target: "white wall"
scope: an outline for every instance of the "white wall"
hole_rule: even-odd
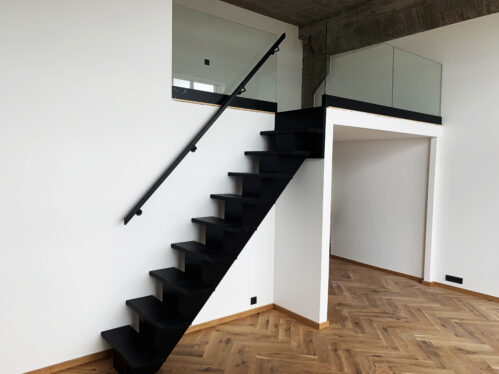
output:
[[[445,133],[439,144],[438,159],[438,173],[436,177],[436,214],[438,230],[435,234],[435,278],[431,280],[455,286],[460,285],[445,282],[445,273],[465,278],[463,288],[492,295],[499,296],[499,274],[497,270],[499,259],[497,228],[499,224],[499,175],[497,166],[499,162],[499,148],[496,143],[499,138],[499,97],[497,89],[499,82],[497,67],[499,63],[499,51],[496,47],[499,30],[499,13],[389,42],[396,46],[438,61],[443,64],[442,111]]]
[[[336,142],[334,146],[333,183],[332,254],[391,270],[419,277],[423,277],[423,270],[428,163],[429,139],[417,139],[375,140]]]
[[[156,284],[148,275],[149,270],[182,264],[169,243],[199,238],[199,228],[190,222],[191,217],[217,214],[217,205],[208,194],[235,191],[235,185],[226,172],[250,170],[250,163],[242,151],[265,148],[258,131],[273,128],[274,115],[229,109],[198,145],[200,150],[188,157],[144,208],[144,214],[123,227],[121,218],[216,108],[171,101],[171,0],[25,1],[3,0],[0,5],[0,161],[2,180],[0,184],[0,273],[2,338],[0,352],[3,373],[17,373],[35,369],[105,349],[100,331],[131,322],[131,313],[124,304],[126,299],[156,293]],[[274,218],[271,212],[196,321],[200,322],[249,309],[249,297],[258,296],[259,306],[273,302]],[[300,102],[299,91],[282,84],[282,106],[291,106]],[[234,289],[238,289],[237,297],[226,297]],[[280,64],[287,57],[290,53],[280,54]]]
[[[333,128],[339,126],[356,127],[365,131],[369,129],[409,136],[440,137],[442,132],[441,126],[359,112],[337,108],[328,108],[326,118],[325,159],[307,159],[280,198],[276,205],[275,260],[274,302],[279,305],[314,321],[320,323],[327,321],[329,253],[329,241],[331,230],[331,221],[333,166]],[[424,210],[425,199],[422,204]],[[343,136],[347,135],[344,131]]]
[[[325,155],[324,159],[306,159],[276,204],[275,261],[274,300],[276,304],[318,323],[327,322],[329,271],[329,247],[330,225],[332,151],[333,145],[333,129],[331,125],[326,130],[326,140]]]

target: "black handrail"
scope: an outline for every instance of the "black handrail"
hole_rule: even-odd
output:
[[[272,55],[279,51],[279,46],[286,36],[284,32],[280,37],[256,65],[230,96],[225,99],[218,110],[210,119],[170,165],[161,175],[129,212],[124,219],[125,226],[135,215],[140,216],[142,213],[142,207],[167,178],[186,156],[190,152],[195,152],[197,148],[196,144],[215,122],[225,110],[229,106],[236,96],[241,94],[246,91],[245,86],[267,60]]]

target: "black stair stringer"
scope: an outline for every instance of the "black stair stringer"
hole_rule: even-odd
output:
[[[129,325],[102,332],[102,336],[114,351],[114,367],[119,374],[151,374],[157,372],[211,295],[304,161],[308,158],[324,158],[325,107],[318,108],[276,113],[275,131],[261,132],[269,141],[270,149],[265,151],[249,151],[244,154],[253,158],[257,164],[256,173],[228,172],[231,178],[240,178],[242,185],[242,195],[214,194],[210,196],[224,205],[224,218],[212,217],[193,218],[192,222],[204,227],[205,236],[203,242],[191,241],[172,244],[172,248],[184,254],[185,258],[185,270],[170,268],[151,271],[150,276],[160,282],[163,288],[162,300],[149,296],[128,300],[125,304],[138,314],[138,332]]]

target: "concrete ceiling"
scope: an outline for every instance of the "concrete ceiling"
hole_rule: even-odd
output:
[[[408,1],[394,0],[221,0],[228,3],[292,24],[299,26],[303,26],[309,24],[328,18],[337,17],[344,13],[349,13],[367,7],[371,10],[381,10],[385,8],[394,8],[401,3],[405,3]]]
[[[324,80],[328,70],[328,61],[327,56],[403,37],[409,35],[494,13],[499,11],[499,0],[221,0],[229,3],[292,24],[299,26],[299,37],[303,42],[302,101],[303,108],[313,106],[314,93]]]

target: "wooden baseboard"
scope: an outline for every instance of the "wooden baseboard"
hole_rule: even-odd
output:
[[[438,287],[458,292],[468,295],[485,299],[490,301],[499,302],[499,297],[494,296],[477,292],[458,287],[453,286],[438,282],[430,282],[422,280],[421,283],[424,285],[431,287]]]
[[[428,282],[421,278],[406,274],[386,269],[381,268],[371,265],[330,254],[331,257],[338,260],[369,268],[380,271],[390,274],[406,278],[417,281],[426,286],[433,287],[438,287],[447,289],[463,293],[469,295],[479,297],[488,300],[492,301],[499,302],[499,297],[494,296],[473,291],[437,282]]]
[[[59,372],[63,370],[70,369],[82,365],[107,358],[111,356],[113,350],[109,349],[104,351],[99,352],[74,359],[50,366],[25,373],[26,374],[50,374]]]
[[[289,315],[293,318],[320,330],[329,327],[329,321],[318,323],[275,304],[270,304],[252,309],[196,325],[190,326],[186,332],[187,334],[223,324],[231,321],[249,316],[274,309]],[[112,352],[111,350],[107,350],[78,358],[26,373],[24,374],[50,374],[82,365],[95,361],[110,357]]]
[[[186,332],[186,334],[202,330],[208,328],[213,327],[235,320],[249,316],[266,311],[274,309],[287,314],[296,319],[302,322],[320,330],[329,327],[329,323],[328,321],[320,323],[315,322],[307,318],[293,312],[276,304],[269,304],[264,306],[249,310],[224,317],[214,320],[206,322],[201,324],[190,326]]]
[[[231,321],[249,316],[266,311],[274,309],[274,304],[269,304],[263,306],[245,311],[224,317],[203,323],[195,325],[190,326],[186,332],[188,334],[194,332],[226,323]]]
[[[407,274],[394,271],[367,264],[353,260],[338,256],[330,254],[331,257],[333,258],[341,261],[350,263],[368,268],[384,272],[389,274],[406,278],[419,282],[423,280],[421,277],[418,277]]]
[[[323,323],[318,323],[298,314],[291,311],[276,304],[274,304],[274,309],[281,312],[289,315],[295,319],[296,319],[315,328],[320,330],[329,327],[329,321],[321,322]]]

